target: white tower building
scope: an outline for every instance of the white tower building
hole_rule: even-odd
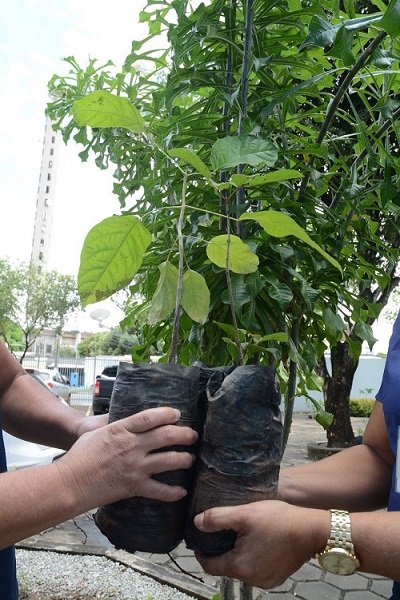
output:
[[[51,120],[47,117],[46,120],[41,163],[39,179],[32,245],[31,261],[39,267],[40,271],[46,272],[48,264],[51,239],[51,234],[53,214],[56,180],[56,176],[61,136],[60,132],[55,132],[52,128]]]

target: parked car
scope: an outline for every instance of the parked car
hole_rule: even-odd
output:
[[[30,466],[50,464],[56,460],[65,453],[65,450],[57,449],[50,447],[25,441],[11,435],[3,431],[3,436],[6,454],[7,466],[8,471],[29,467]]]
[[[65,400],[69,405],[71,397],[71,391],[69,383],[69,380],[56,369],[52,369],[32,368],[28,367],[24,369],[30,374],[35,374],[41,378],[48,386],[51,390],[54,395],[59,396]]]
[[[25,441],[9,434],[3,430],[3,436],[6,454],[7,468],[9,471],[28,467],[30,466],[50,464],[56,460],[65,453],[65,450],[55,448]],[[32,377],[36,379],[42,386],[51,390],[54,395],[53,389],[36,373],[30,373]],[[66,404],[65,400],[56,394],[61,403]]]
[[[92,406],[93,414],[97,415],[109,412],[109,406],[118,367],[117,365],[112,365],[104,368],[101,375],[96,376],[96,380],[94,384],[93,393]]]

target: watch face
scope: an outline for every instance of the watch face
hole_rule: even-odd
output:
[[[339,548],[335,548],[320,556],[319,561],[322,567],[326,570],[334,574],[345,575],[353,574],[358,569],[358,561],[350,555],[346,550]]]

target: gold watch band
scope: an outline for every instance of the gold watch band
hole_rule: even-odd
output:
[[[342,510],[332,509],[330,510],[331,516],[331,527],[330,536],[327,542],[327,547],[341,547],[354,555],[355,554],[351,536],[351,524],[349,512]]]

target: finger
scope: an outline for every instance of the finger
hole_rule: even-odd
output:
[[[142,440],[143,446],[149,451],[151,451],[172,446],[179,446],[183,445],[186,446],[194,444],[198,438],[198,433],[189,427],[170,425],[165,426],[161,426],[151,431],[146,432],[142,434]]]
[[[131,433],[140,433],[145,432],[160,426],[176,423],[179,419],[181,415],[180,411],[171,407],[159,407],[157,408],[147,409],[136,414],[125,418],[120,421]]]
[[[187,495],[187,491],[181,486],[174,486],[162,483],[154,479],[149,478],[141,491],[141,495],[147,498],[169,502],[174,502],[182,499]]]
[[[182,469],[187,469],[192,467],[195,460],[195,456],[187,452],[182,452],[169,451],[165,452],[161,452],[150,454],[146,457],[146,471],[152,474],[156,474]]]
[[[204,512],[199,514],[194,517],[194,524],[200,531],[207,532],[214,532],[229,529],[238,532],[242,529],[243,523],[243,519],[240,518],[241,512],[241,506],[235,507],[220,507],[209,509]]]

